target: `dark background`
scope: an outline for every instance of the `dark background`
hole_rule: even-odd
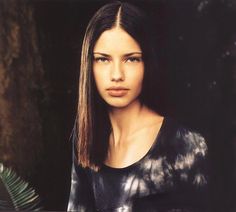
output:
[[[199,131],[207,138],[211,168],[211,203],[212,211],[230,212],[235,210],[235,182],[236,174],[235,170],[236,138],[235,100],[236,92],[236,2],[232,0],[158,0],[154,1],[148,0],[144,1],[130,1],[146,10],[153,22],[153,29],[155,30],[157,46],[160,62],[165,78],[165,97],[166,113],[183,123]],[[42,162],[37,166],[37,174],[31,178],[32,183],[42,198],[46,210],[65,210],[69,196],[70,184],[71,152],[71,144],[69,140],[76,113],[80,53],[82,41],[87,23],[97,9],[109,1],[71,0],[33,0],[32,4],[36,21],[39,44],[45,76],[48,83],[48,97],[41,106],[41,113],[43,121],[43,134],[46,145]]]

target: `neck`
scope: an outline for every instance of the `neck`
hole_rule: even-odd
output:
[[[121,141],[128,136],[138,128],[140,121],[141,114],[142,114],[146,107],[141,105],[140,102],[136,101],[131,104],[127,107],[123,108],[111,108],[109,111],[109,117],[111,121],[112,129],[113,142],[116,144],[120,143],[120,141]]]

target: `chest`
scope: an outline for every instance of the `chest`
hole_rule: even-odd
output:
[[[130,166],[123,169],[116,169],[108,167],[104,167],[99,173],[93,175],[92,180],[93,187],[93,191],[97,208],[103,209],[116,208],[133,205],[132,204],[135,199],[145,198],[149,196],[158,195],[162,196],[164,192],[165,193],[171,191],[174,180],[171,168],[168,164],[165,158],[161,157],[157,159],[152,159],[148,158],[144,159],[141,163]]]
[[[106,159],[105,164],[111,167],[120,168],[127,167],[135,163],[143,158],[147,154],[157,141],[158,133],[160,131],[155,128],[151,128],[142,130],[130,137],[125,139],[118,142],[118,144],[113,144],[115,143],[112,137],[110,139],[109,144],[110,142],[108,154]]]

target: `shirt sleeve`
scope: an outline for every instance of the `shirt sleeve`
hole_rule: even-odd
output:
[[[72,159],[71,180],[71,186],[68,204],[67,207],[67,211],[75,211],[86,212],[95,211],[94,208],[94,199],[92,193],[91,184],[89,181],[88,173],[87,173],[86,169],[82,168],[77,162],[77,159],[75,149],[75,145],[76,137],[73,129],[72,142],[73,140],[72,151]]]
[[[208,150],[206,142],[204,137],[199,133],[192,131],[188,130],[184,130],[181,137],[182,137],[183,146],[180,148],[183,150],[182,154],[177,154],[176,161],[175,159],[174,167],[178,174],[180,188],[178,197],[180,201],[190,209],[185,211],[208,211],[208,203],[209,195],[208,188],[209,178],[208,169],[209,165],[208,160],[208,153],[207,155]]]

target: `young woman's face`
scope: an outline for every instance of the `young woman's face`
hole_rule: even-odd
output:
[[[134,102],[135,101],[139,101],[138,98],[140,93],[142,89],[142,83],[144,75],[144,63],[142,59],[142,52],[138,43],[126,32],[120,28],[116,27],[109,30],[104,31],[98,39],[95,45],[93,53],[94,54],[93,65],[93,72],[97,88],[100,95],[105,101],[109,105],[112,107],[125,107]]]

